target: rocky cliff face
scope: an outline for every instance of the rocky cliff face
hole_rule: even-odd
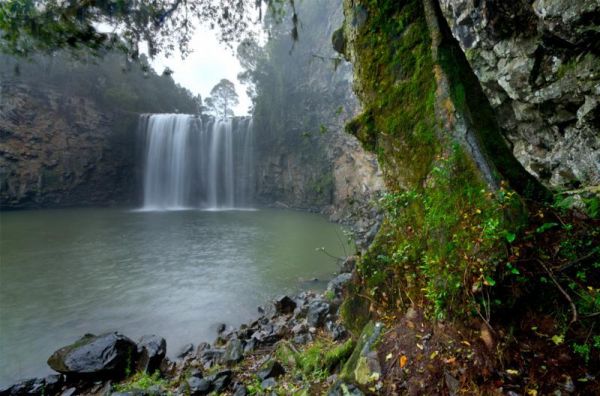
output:
[[[354,70],[349,62],[333,62],[337,57],[329,39],[343,21],[342,4],[323,2],[303,5],[298,9],[303,18],[303,28],[300,32],[301,38],[290,53],[307,79],[285,86],[294,98],[298,96],[294,109],[288,109],[287,113],[293,112],[293,119],[279,136],[277,143],[268,142],[260,151],[258,163],[258,195],[264,203],[278,202],[286,206],[320,211],[330,216],[332,220],[355,224],[360,233],[367,233],[377,221],[377,213],[373,209],[376,201],[384,189],[382,174],[374,154],[365,150],[355,137],[345,132],[344,125],[360,111],[360,105],[352,89]],[[286,54],[291,44],[285,44]],[[257,136],[261,137],[261,131],[256,131]],[[320,10],[313,15],[315,7]]]
[[[0,167],[1,171],[0,200],[2,209],[43,207],[121,204],[131,199],[134,186],[129,182],[132,178],[134,153],[133,140],[137,117],[118,116],[101,112],[92,100],[82,97],[66,96],[51,88],[5,83],[1,87],[0,116]]]
[[[585,0],[522,0],[509,2],[496,0],[440,0],[439,4],[454,36],[458,41],[490,102],[495,110],[504,135],[511,144],[515,155],[528,171],[550,186],[565,188],[574,188],[600,184],[600,35],[598,28],[600,13],[600,2]]]

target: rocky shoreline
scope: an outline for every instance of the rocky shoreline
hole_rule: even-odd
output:
[[[240,396],[255,394],[296,394],[363,395],[362,391],[339,379],[343,364],[355,349],[355,342],[340,321],[339,308],[343,301],[346,286],[352,279],[352,272],[357,257],[347,257],[342,266],[341,273],[330,281],[324,294],[306,291],[294,296],[281,296],[258,308],[259,318],[236,328],[223,324],[219,326],[217,339],[211,344],[203,342],[196,346],[189,344],[180,351],[175,361],[166,357],[167,346],[164,338],[154,335],[143,336],[136,342],[119,333],[110,333],[97,336],[87,334],[79,340],[54,352],[48,360],[48,365],[59,374],[22,381],[0,391],[0,396],[33,395],[59,395],[63,396],[84,395],[198,395],[219,394]],[[381,371],[376,355],[370,357],[367,371],[372,375]],[[368,354],[370,348],[362,347],[359,353]]]

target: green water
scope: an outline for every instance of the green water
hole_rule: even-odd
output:
[[[299,212],[275,210],[213,212],[194,211],[144,212],[110,209],[69,209],[58,210],[5,212],[0,217],[0,384],[7,384],[23,378],[51,373],[44,362],[54,350],[77,339],[85,333],[99,333],[117,330],[134,339],[144,334],[157,334],[167,338],[168,354],[172,356],[185,344],[214,340],[218,323],[237,325],[256,317],[256,307],[277,294],[294,292],[304,288],[321,288],[339,267],[336,261],[315,249],[322,247],[335,256],[342,256],[350,250],[339,226],[330,223],[320,216]]]

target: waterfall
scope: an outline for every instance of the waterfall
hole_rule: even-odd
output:
[[[140,130],[143,149],[143,210],[173,210],[193,208],[210,209],[229,209],[246,208],[251,205],[254,188],[253,177],[254,165],[252,123],[250,118],[232,118],[224,120],[205,119],[191,115],[177,114],[151,114],[140,116]]]

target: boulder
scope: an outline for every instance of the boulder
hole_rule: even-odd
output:
[[[200,378],[196,376],[192,376],[186,380],[189,393],[191,396],[208,395],[211,391],[212,385],[210,381],[206,379]]]
[[[212,383],[211,390],[219,394],[224,391],[231,382],[232,376],[232,370],[222,370],[206,378]]]
[[[282,314],[289,314],[293,312],[296,307],[296,303],[293,299],[286,295],[275,298],[274,305],[277,313]]]
[[[235,339],[230,340],[226,348],[222,358],[222,361],[227,364],[233,364],[238,362],[243,359],[243,346],[242,342],[238,339],[234,338]]]
[[[243,384],[236,384],[234,387],[234,389],[233,396],[247,396],[248,392],[246,388]]]
[[[319,327],[319,326],[323,325],[326,317],[329,312],[330,308],[329,304],[323,301],[315,300],[310,303],[308,308],[307,317],[307,322],[309,326]]]
[[[285,374],[285,370],[283,366],[278,362],[274,360],[270,360],[261,367],[257,373],[257,375],[260,379],[264,380],[268,378],[276,378],[280,376]]]
[[[327,330],[330,334],[333,341],[337,341],[342,339],[346,337],[347,336],[347,332],[344,326],[340,324],[336,323],[332,321],[328,321],[325,326]]]
[[[224,349],[216,348],[209,348],[203,350],[199,352],[198,359],[206,369],[214,366],[221,361],[224,354]]]
[[[244,353],[248,353],[253,352],[256,348],[258,344],[258,342],[255,338],[251,338],[245,343],[244,348]]]
[[[166,354],[166,341],[164,338],[154,335],[144,335],[139,340],[137,346],[138,359],[137,370],[152,373],[160,368],[162,362]]]
[[[84,376],[95,379],[114,378],[120,378],[124,376],[127,370],[134,370],[137,359],[137,345],[130,339],[118,333],[110,333],[97,336],[88,334],[73,344],[61,348],[53,353],[48,360],[48,365],[55,371],[71,376]]]

